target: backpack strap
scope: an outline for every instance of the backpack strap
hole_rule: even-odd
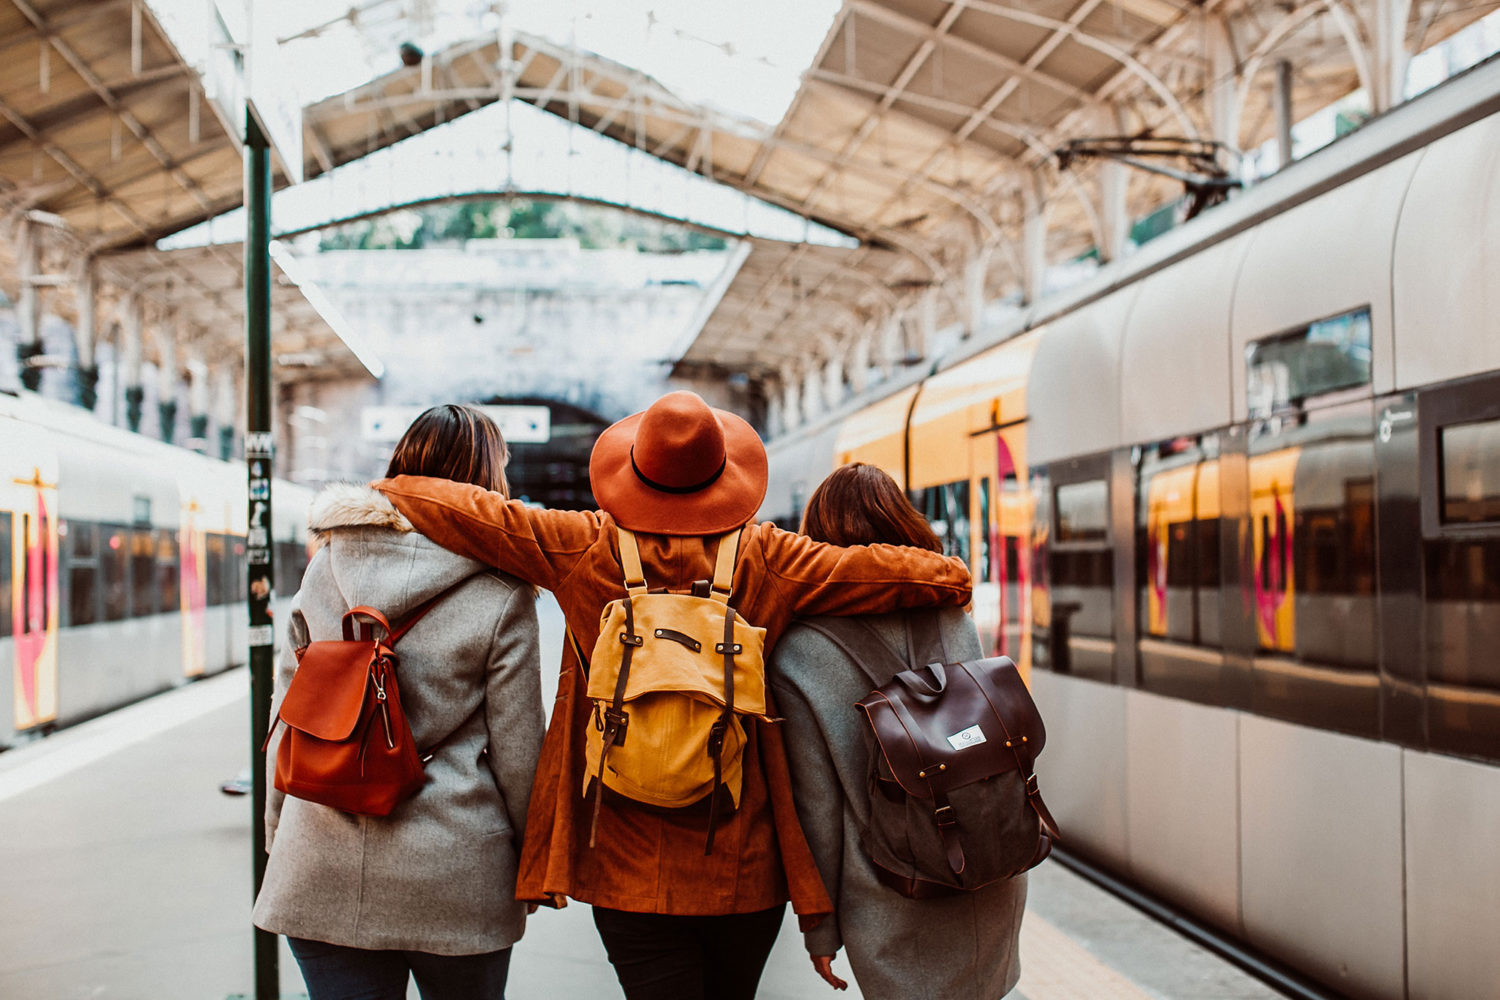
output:
[[[621,560],[627,592],[630,596],[644,596],[647,592],[647,586],[637,543],[633,532],[616,525]]]
[[[714,780],[709,816],[705,850],[705,856],[711,855],[714,841],[722,780],[722,752],[728,728],[732,724],[734,715],[734,657],[743,647],[734,641],[734,624],[737,612],[728,603],[726,594],[723,642],[716,645],[716,651],[723,657],[725,703],[720,715],[711,728],[706,749],[713,760]],[[721,544],[720,564],[723,563],[723,550],[726,544],[732,544],[734,540],[727,536]]]
[[[646,595],[646,585],[633,533],[618,527],[622,560],[626,575],[627,596],[622,603],[625,618],[624,629],[618,636],[623,648],[617,680],[610,705],[603,713],[603,729],[598,772],[595,781],[595,798],[590,827],[590,848],[595,845],[598,820],[602,805],[604,767],[611,746],[622,745],[626,738],[629,716],[623,707],[634,649],[643,645],[644,639],[636,634],[634,626],[633,597]]]
[[[817,632],[832,642],[866,677],[876,687],[886,684],[895,674],[910,667],[889,644],[864,622],[857,619],[808,618],[799,620],[800,624]],[[890,669],[883,677],[871,663],[881,663]]]
[[[718,603],[727,604],[732,594],[732,577],[742,530],[738,528],[720,537],[713,578],[710,591],[710,598]]]

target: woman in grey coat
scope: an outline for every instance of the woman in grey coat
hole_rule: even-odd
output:
[[[870,807],[867,785],[872,738],[854,703],[871,692],[870,680],[830,639],[810,628],[793,625],[773,651],[770,676],[779,711],[786,718],[786,741],[798,814],[835,909],[834,915],[803,935],[817,973],[838,990],[847,987],[831,970],[832,959],[843,946],[863,994],[883,1000],[996,1000],[1011,991],[1019,980],[1019,932],[1027,893],[1024,875],[969,893],[923,900],[910,899],[883,885],[860,844],[860,831],[869,823]],[[800,531],[814,540],[841,545],[894,543],[942,551],[938,538],[891,478],[877,467],[859,463],[838,468],[810,497]],[[939,623],[946,649],[955,660],[983,656],[976,629],[964,611],[942,610]],[[901,613],[864,619],[895,649],[907,649],[908,614]]]
[[[425,764],[427,784],[385,818],[367,818],[271,791],[266,816],[269,861],[253,915],[257,927],[287,935],[313,1000],[404,998],[412,974],[425,1000],[499,1000],[503,995],[512,944],[522,936],[526,911],[514,898],[519,849],[544,728],[534,588],[439,546],[418,533],[382,494],[363,486],[337,485],[322,491],[309,510],[309,525],[317,547],[292,606],[274,691],[278,707],[298,666],[293,650],[315,639],[338,638],[344,612],[363,604],[382,611],[394,627],[423,603],[442,595],[396,647],[401,698],[417,745],[434,754]],[[442,406],[422,414],[398,443],[387,474],[440,476],[504,491],[505,444],[493,422],[469,407]]]

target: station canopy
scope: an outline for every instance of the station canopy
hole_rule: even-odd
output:
[[[299,161],[305,177],[341,176],[345,166],[486,109],[488,192],[582,197],[673,217],[634,194],[586,189],[608,171],[582,166],[552,184],[522,175],[526,136],[509,110],[527,104],[571,129],[734,190],[804,221],[804,228],[706,223],[747,241],[750,253],[683,359],[771,380],[920,310],[936,325],[963,319],[965,302],[1018,294],[1042,265],[1117,253],[1131,224],[1179,198],[1183,186],[1170,178],[1094,160],[1060,170],[1056,152],[1072,140],[1118,136],[1219,141],[1218,161],[1228,173],[1252,177],[1264,169],[1263,147],[1276,138],[1278,106],[1299,122],[1343,101],[1348,122],[1391,105],[1418,83],[1406,60],[1481,19],[1491,8],[1388,0],[1007,0],[766,0],[753,4],[674,0],[511,0],[486,7],[429,0],[289,4],[277,27],[280,54],[306,94]],[[207,98],[198,72],[167,39],[152,8],[120,0],[0,0],[0,196],[10,218],[51,218],[91,255],[138,252],[170,233],[219,215],[239,199],[238,141]],[[14,287],[15,261],[0,261],[0,279]]]

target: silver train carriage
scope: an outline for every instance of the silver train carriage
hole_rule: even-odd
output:
[[[1345,995],[1383,1000],[1467,1000],[1500,996],[1500,958],[1491,930],[1500,901],[1500,433],[1500,62],[1492,61],[1387,114],[1025,315],[1012,327],[973,338],[935,367],[774,443],[766,516],[792,525],[809,492],[834,464],[863,459],[887,468],[926,511],[950,552],[968,558],[976,581],[974,614],[989,643],[1026,667],[1051,735],[1040,778],[1072,850]]]
[[[101,424],[88,413],[37,397],[0,394],[0,672],[0,749],[246,661],[246,473],[243,464],[222,462]],[[305,568],[305,514],[310,495],[306,488],[278,481],[273,504],[277,607],[285,607]]]

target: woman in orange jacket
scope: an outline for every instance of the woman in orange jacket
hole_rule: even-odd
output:
[[[739,808],[717,820],[712,854],[703,851],[709,819],[703,810],[652,811],[606,795],[590,842],[593,799],[585,800],[585,735],[593,719],[577,648],[594,649],[604,605],[627,596],[617,527],[635,533],[648,587],[683,594],[712,577],[720,538],[740,529],[730,603],[740,618],[763,629],[768,650],[795,616],[872,614],[919,606],[963,606],[970,599],[970,574],[959,560],[892,544],[844,548],[814,542],[766,523],[750,523],[765,495],[768,459],[757,434],[745,421],[687,392],[675,392],[605,430],[591,456],[591,486],[602,511],[541,511],[483,489],[441,480],[403,476],[374,483],[421,532],[441,544],[555,593],[575,642],[566,648],[556,701],[533,788],[516,897],[524,901],[556,903],[563,896],[592,904],[596,923],[628,999],[752,998],[788,899],[807,928],[833,909],[796,818],[781,731],[772,723],[748,720]]]

